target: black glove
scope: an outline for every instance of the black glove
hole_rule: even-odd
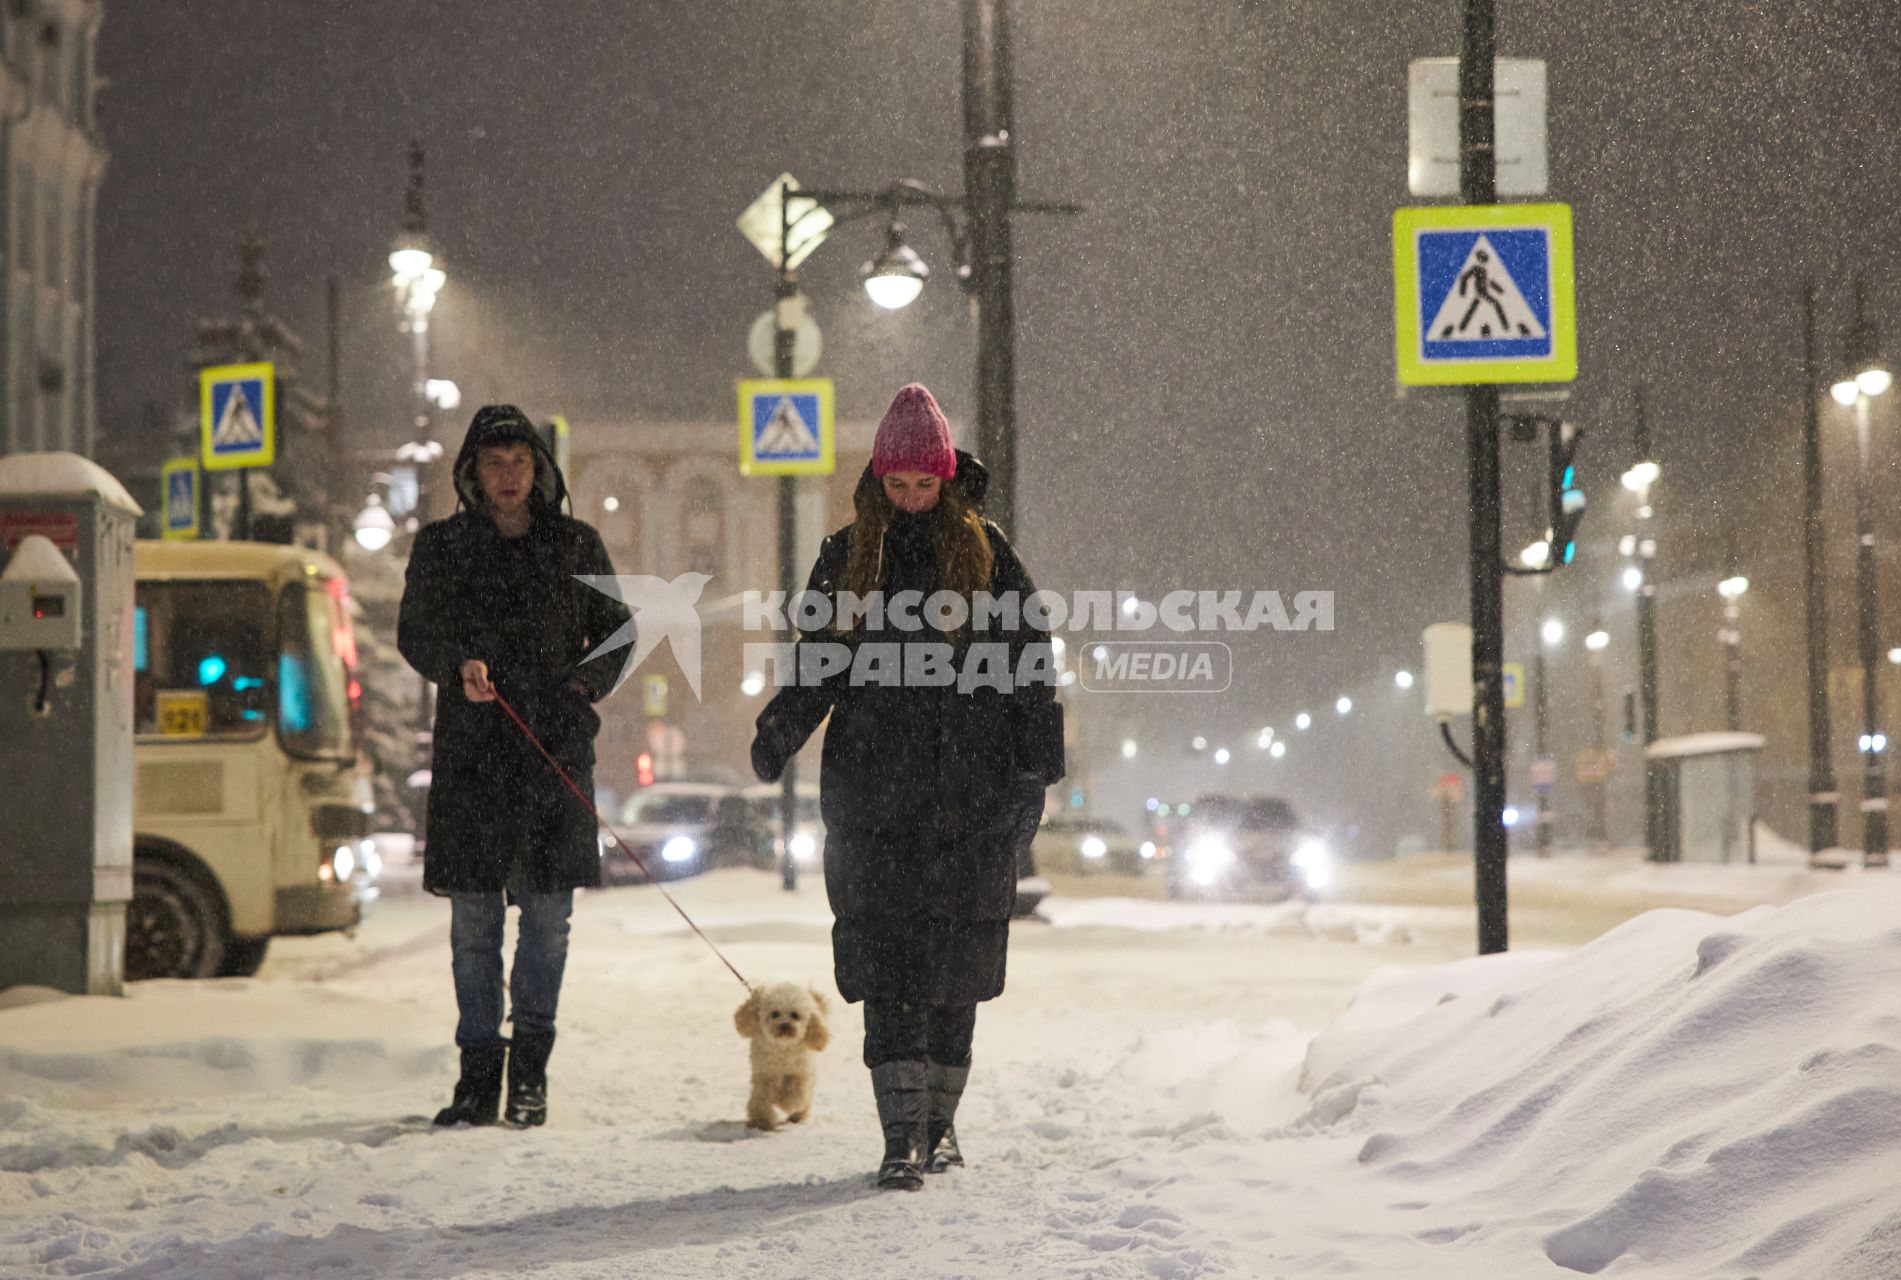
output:
[[[783,772],[787,760],[774,742],[768,740],[772,736],[762,726],[758,731],[751,745],[751,761],[754,772],[761,781],[769,783],[777,781]]]

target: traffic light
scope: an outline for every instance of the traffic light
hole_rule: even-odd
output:
[[[1576,554],[1575,535],[1587,506],[1586,496],[1577,478],[1576,455],[1583,433],[1582,428],[1564,420],[1550,423],[1548,479],[1549,492],[1548,507],[1551,522],[1550,563],[1553,567],[1572,564]]]

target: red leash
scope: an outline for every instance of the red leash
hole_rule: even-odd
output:
[[[631,845],[614,831],[590,798],[586,796],[544,747],[515,710],[497,691],[494,698],[540,754],[551,766],[573,794],[584,804],[610,839],[630,856],[651,884],[697,935],[714,953],[738,981],[750,991],[752,987],[732,963],[660,884]]]

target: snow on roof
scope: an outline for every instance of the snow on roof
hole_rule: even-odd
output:
[[[1645,751],[1646,758],[1667,758],[1706,755],[1729,752],[1762,750],[1767,740],[1763,735],[1743,732],[1713,731],[1659,739],[1650,744]]]
[[[0,497],[59,497],[96,496],[106,505],[116,507],[136,517],[144,511],[119,481],[95,463],[79,455],[65,452],[38,452],[0,457]]]

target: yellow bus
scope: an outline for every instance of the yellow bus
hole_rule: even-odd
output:
[[[300,547],[225,541],[142,541],[136,544],[135,668],[134,896],[127,915],[126,977],[203,977],[255,974],[272,937],[353,928],[376,893],[377,855],[371,834],[373,792],[358,749],[361,694],[346,576],[329,557]]]

